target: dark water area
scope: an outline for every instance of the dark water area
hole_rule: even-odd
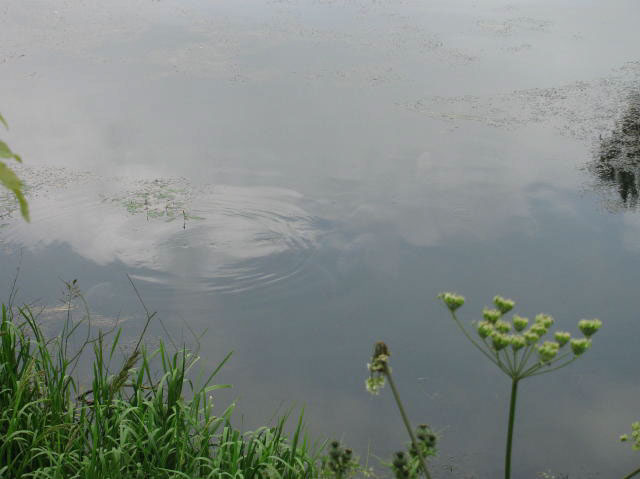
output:
[[[615,191],[612,207],[616,207],[633,209],[637,208],[639,195],[638,188],[638,168],[640,164],[640,93],[636,93],[630,97],[628,106],[609,135],[602,138],[591,168],[605,190]]]
[[[639,4],[636,0],[391,1],[355,0],[137,0],[87,1],[5,0],[0,6],[0,111],[12,127],[3,137],[25,160],[16,170],[26,183],[33,221],[23,223],[11,198],[0,192],[0,296],[5,297],[19,265],[19,300],[53,309],[67,280],[77,278],[98,320],[107,327],[120,317],[125,336],[133,339],[143,324],[143,312],[127,279],[129,274],[174,341],[192,342],[191,332],[207,332],[201,340],[202,368],[211,369],[232,349],[235,354],[218,379],[235,387],[218,395],[219,409],[237,399],[237,423],[248,429],[264,424],[278,410],[302,406],[312,435],[341,439],[359,453],[387,457],[406,440],[388,390],[373,398],[363,389],[373,341],[385,340],[391,348],[393,370],[414,421],[429,423],[442,434],[436,477],[500,477],[510,382],[467,344],[435,296],[448,289],[468,297],[460,317],[469,324],[497,292],[516,300],[519,314],[551,313],[558,327],[575,333],[578,319],[598,317],[605,323],[585,357],[559,372],[521,384],[514,448],[514,477],[533,478],[546,471],[575,478],[623,477],[639,460],[618,438],[640,414],[637,364],[640,254],[640,107]],[[156,322],[150,340],[167,337]]]

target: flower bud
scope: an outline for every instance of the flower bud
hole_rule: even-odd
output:
[[[494,326],[496,330],[501,333],[508,333],[511,329],[511,324],[507,322],[502,320],[497,320]]]
[[[520,335],[511,335],[510,340],[511,346],[514,351],[519,351],[517,350],[524,348],[527,343],[526,338]]]
[[[373,356],[374,358],[380,356],[385,355],[383,356],[389,357],[390,356],[390,352],[386,343],[382,342],[383,341],[379,341],[375,343]]]
[[[559,343],[560,347],[561,347],[568,343],[570,339],[570,333],[568,332],[560,331],[556,331],[554,335],[555,340]]]
[[[419,442],[427,449],[431,449],[435,447],[436,441],[437,439],[435,435],[431,430],[428,425],[422,424],[418,426],[416,432],[416,436]]]
[[[501,313],[504,314],[508,312],[513,309],[515,303],[512,299],[507,299],[497,294],[493,299],[494,304]]]
[[[507,347],[510,343],[508,336],[504,334],[498,332],[494,332],[491,337],[492,341],[492,345],[495,350],[499,351]]]
[[[541,314],[536,315],[535,320],[534,320],[536,324],[542,324],[547,330],[553,325],[554,321],[553,317],[547,314],[545,314],[541,313]]]
[[[544,336],[548,331],[548,329],[544,324],[540,323],[533,323],[535,324],[531,326],[530,331],[534,333],[539,337]]]
[[[365,383],[366,389],[369,393],[374,395],[378,395],[380,390],[384,387],[385,383],[385,379],[384,375],[379,375],[377,376],[373,376],[366,379]]]
[[[385,385],[385,374],[389,373],[390,369],[388,363],[390,352],[387,346],[384,342],[375,342],[372,360],[367,366],[370,372],[370,377],[366,379],[365,383],[367,391],[375,395],[379,394],[379,390]]]
[[[408,479],[410,476],[407,460],[405,453],[401,451],[394,453],[394,458],[392,464],[396,479]]]
[[[443,301],[449,310],[453,312],[459,308],[463,305],[465,301],[464,297],[458,294],[449,292],[445,292],[438,295]]]
[[[582,333],[588,338],[590,337],[598,331],[602,325],[602,322],[598,319],[586,320],[588,319],[584,319],[579,321],[578,326]]]
[[[631,436],[634,443],[633,444],[632,448],[635,450],[640,450],[640,420],[635,422],[631,424],[632,431]]]
[[[514,329],[519,332],[523,331],[526,327],[528,324],[528,319],[524,317],[522,317],[518,315],[514,315],[512,322],[513,320]]]
[[[483,308],[483,316],[485,320],[493,324],[500,318],[502,314],[498,310],[494,309]]]
[[[353,466],[352,459],[353,451],[350,449],[344,449],[339,442],[335,440],[331,442],[329,452],[329,459],[327,463],[328,468],[338,477],[342,477]]]
[[[533,344],[539,340],[539,335],[535,333],[536,332],[530,330],[524,333],[524,337],[526,341],[527,345],[529,345]]]
[[[542,345],[538,346],[538,352],[541,362],[549,362],[554,359],[558,352],[559,348],[559,344],[555,342],[549,341],[545,341]]]
[[[574,355],[578,356],[582,354],[590,347],[591,343],[590,339],[584,338],[579,339],[571,339],[570,342],[571,348],[574,354]]]
[[[484,321],[480,321],[477,325],[477,331],[479,336],[483,339],[484,339],[491,335],[494,331],[493,327],[490,322]]]
[[[373,354],[372,361],[368,366],[369,370],[373,373],[384,373],[387,367],[388,368],[387,364],[390,354],[389,350],[387,346],[384,342],[377,342],[374,346],[374,350]]]

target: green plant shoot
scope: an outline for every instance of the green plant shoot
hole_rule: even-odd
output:
[[[389,384],[402,419],[411,441],[408,458],[403,452],[396,453],[391,466],[397,479],[412,479],[423,473],[426,479],[432,479],[427,467],[426,458],[436,454],[436,437],[426,424],[419,425],[415,434],[411,426],[406,412],[391,374],[391,369],[388,363],[390,355],[389,349],[384,342],[376,342],[371,362],[367,365],[370,373],[365,383],[368,391],[376,396],[387,380]]]
[[[29,221],[29,211],[28,204],[24,196],[23,189],[23,184],[14,172],[4,161],[0,160],[0,183],[14,194],[19,203],[21,214],[26,221]],[[4,141],[0,140],[0,159],[12,159],[20,163],[22,162],[21,157],[10,149],[10,148]],[[0,122],[4,127],[8,129],[8,124],[2,115],[0,113]]]
[[[570,364],[591,347],[591,337],[603,326],[599,319],[583,319],[577,324],[584,337],[579,338],[571,338],[570,332],[556,331],[553,336],[554,340],[542,340],[554,323],[554,319],[548,314],[538,314],[531,325],[529,319],[516,315],[509,321],[502,318],[515,307],[514,301],[496,295],[493,300],[495,308],[484,308],[483,313],[483,320],[474,323],[477,338],[473,337],[458,319],[456,312],[465,302],[464,296],[448,292],[439,295],[451,314],[454,321],[470,342],[490,361],[509,377],[512,381],[505,458],[505,479],[511,479],[511,457],[518,384],[523,379],[553,372]]]
[[[635,421],[631,426],[632,430],[631,434],[632,450],[640,450],[640,421]],[[630,479],[635,476],[640,474],[640,467],[624,477],[624,479]],[[623,434],[620,438],[621,442],[628,442],[630,439],[628,434]]]

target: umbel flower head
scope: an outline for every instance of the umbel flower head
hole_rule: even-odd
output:
[[[538,353],[541,361],[545,363],[549,362],[555,358],[558,352],[560,347],[559,343],[551,341],[545,341],[542,345],[538,346]]]
[[[580,339],[571,339],[570,342],[571,348],[575,356],[578,356],[584,353],[591,345],[591,341],[585,337]]]
[[[493,347],[496,351],[500,351],[506,347],[510,344],[510,340],[508,335],[498,332],[494,332],[491,337],[491,343]]]
[[[517,351],[521,349],[527,345],[527,343],[525,337],[520,335],[512,335],[511,337],[510,335],[510,340],[511,346],[514,351]]]
[[[450,311],[454,312],[463,305],[465,301],[464,297],[458,294],[450,292],[439,293],[438,297],[441,298]]]
[[[584,319],[579,322],[579,327],[585,337],[579,339],[572,339],[571,334],[565,331],[552,332],[553,338],[546,341],[542,339],[549,333],[555,322],[551,315],[543,313],[537,314],[531,322],[525,317],[515,314],[508,321],[504,315],[514,308],[516,302],[498,295],[493,298],[494,308],[485,307],[482,311],[482,319],[473,323],[480,342],[470,336],[454,311],[463,300],[455,302],[454,298],[463,298],[452,293],[443,293],[441,297],[449,307],[453,319],[475,347],[506,374],[515,380],[552,371],[565,366],[589,349],[591,345],[591,337],[603,326],[599,319]],[[560,355],[560,350],[568,344],[571,351],[566,350]],[[548,368],[553,364],[557,367]]]
[[[491,335],[494,331],[493,325],[487,321],[481,321],[476,324],[478,335],[483,339],[484,339]]]
[[[527,327],[529,321],[528,318],[522,317],[517,314],[513,316],[512,320],[514,328],[517,332],[521,332],[522,331]]]
[[[388,362],[390,355],[387,345],[383,342],[377,342],[374,347],[374,350],[371,363],[366,364],[370,372],[370,376],[366,379],[365,383],[367,391],[375,395],[379,394],[379,390],[385,385],[385,373],[389,371]]]
[[[533,333],[538,336],[538,338],[545,335],[548,331],[548,329],[544,324],[535,322],[531,327],[529,331]]]
[[[554,337],[560,346],[561,347],[568,343],[570,339],[570,333],[562,331],[558,331],[554,333]]]
[[[592,319],[590,320],[584,319],[578,322],[579,328],[584,335],[588,338],[595,334],[602,326],[602,322],[598,319]]]
[[[511,324],[507,322],[502,320],[498,320],[494,325],[495,328],[498,332],[503,333],[508,333],[511,329]]]
[[[547,314],[537,314],[528,329],[529,320],[515,314],[510,322],[504,319],[505,314],[512,310],[515,305],[514,301],[498,295],[493,298],[495,309],[484,308],[482,312],[483,320],[473,323],[481,340],[473,337],[451,307],[449,308],[454,322],[471,344],[506,375],[511,378],[512,384],[505,461],[505,479],[511,478],[511,457],[514,419],[518,384],[523,379],[552,372],[569,365],[590,347],[592,335],[599,330],[602,324],[599,320],[583,320],[579,322],[579,327],[585,337],[572,340],[570,334],[564,331],[556,331],[553,335],[554,341],[545,341],[541,340],[550,330],[554,323],[554,318]],[[569,343],[571,351],[565,350],[559,354],[561,348]],[[640,438],[640,423],[637,430]],[[511,333],[512,328],[516,333]]]
[[[483,318],[487,321],[493,324],[494,324],[499,320],[502,315],[502,314],[499,310],[495,309],[484,308],[483,311]]]
[[[493,299],[493,301],[498,310],[503,314],[505,314],[514,308],[515,303],[512,299],[507,299],[497,294]]]
[[[526,332],[525,331],[524,335],[527,345],[529,345],[533,344],[539,340],[540,336],[533,331],[530,330]]]
[[[555,321],[551,315],[541,313],[537,315],[536,314],[535,320],[534,318],[535,324],[539,324],[543,326],[548,330],[554,323]]]
[[[632,447],[633,450],[640,450],[640,420],[631,424],[632,429],[631,438],[633,442]],[[620,436],[620,441],[625,442],[629,441],[629,434],[624,434]]]

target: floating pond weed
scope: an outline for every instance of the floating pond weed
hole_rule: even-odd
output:
[[[543,339],[555,322],[552,316],[542,313],[535,316],[533,324],[529,327],[529,319],[515,314],[510,323],[504,316],[515,307],[515,302],[498,295],[493,298],[494,308],[484,308],[482,312],[483,320],[476,322],[475,327],[478,338],[472,336],[457,317],[456,312],[465,302],[464,297],[455,293],[448,292],[438,295],[449,311],[455,323],[471,343],[489,360],[512,380],[507,433],[504,472],[505,479],[511,479],[511,458],[518,385],[521,380],[555,371],[570,364],[591,347],[591,337],[603,326],[599,319],[584,319],[578,322],[578,327],[583,334],[583,338],[572,338],[567,331],[556,331],[553,336],[556,341]],[[519,334],[508,334],[512,328]],[[569,349],[564,347],[570,343]]]

